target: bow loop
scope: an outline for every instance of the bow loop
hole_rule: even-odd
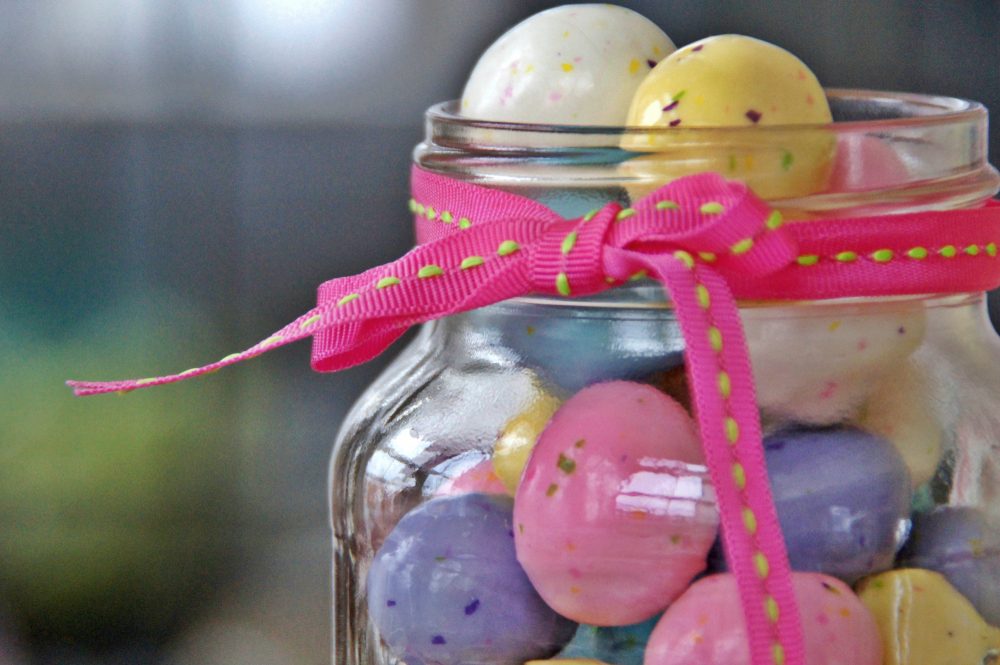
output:
[[[711,264],[721,273],[761,276],[776,272],[793,262],[797,255],[797,244],[793,236],[783,229],[783,221],[779,212],[770,209],[754,195],[743,183],[726,180],[711,173],[688,177],[660,188],[642,199],[632,208],[626,210],[612,230],[608,242],[612,246],[649,255],[671,253],[682,250],[706,263]]]

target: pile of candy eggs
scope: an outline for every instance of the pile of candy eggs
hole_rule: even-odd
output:
[[[451,480],[396,524],[367,567],[366,596],[371,626],[389,653],[410,665],[518,665],[525,663],[636,665],[724,664],[749,662],[740,597],[719,551],[719,515],[684,384],[683,349],[656,342],[637,325],[589,317],[568,318],[510,332],[502,341],[540,379],[537,397],[499,430],[492,456]],[[1000,532],[976,507],[944,508],[913,516],[914,494],[930,482],[941,462],[944,437],[914,354],[924,341],[926,322],[919,302],[808,310],[771,308],[768,316],[747,316],[744,322],[766,434],[764,444],[772,490],[793,570],[793,581],[810,665],[934,665],[944,662],[945,645],[975,664],[1000,647]],[[677,49],[663,32],[633,11],[608,5],[573,5],[547,10],[512,28],[482,56],[464,90],[459,111],[470,118],[507,122],[648,127],[650,133],[626,132],[619,169],[625,189],[613,196],[632,200],[675,178],[706,170],[742,180],[764,198],[790,198],[822,191],[832,183],[897,182],[906,167],[874,143],[842,145],[821,127],[833,119],[820,83],[801,61],[778,47],[739,34],[710,37]],[[760,127],[760,140],[733,150],[702,133],[721,148],[680,159],[688,127],[724,135],[729,127]],[[844,154],[870,156],[870,170],[844,170]],[[812,128],[806,133],[787,131],[796,124]],[[623,352],[621,338],[637,343]]]

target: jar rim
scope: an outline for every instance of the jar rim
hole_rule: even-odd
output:
[[[831,131],[887,131],[916,126],[927,126],[984,120],[987,115],[987,108],[980,102],[949,96],[849,88],[825,88],[826,95],[836,113],[837,104],[843,102],[865,103],[886,113],[896,113],[891,117],[838,120],[829,123],[760,125],[741,127],[662,127],[543,124],[485,120],[467,117],[458,113],[459,101],[454,100],[437,103],[428,108],[425,115],[428,121],[457,128],[501,131],[508,133],[575,135],[583,136],[606,135],[622,136],[681,135],[695,137],[709,133],[717,140],[721,133],[736,136],[752,133],[757,136],[771,132],[822,130]]]

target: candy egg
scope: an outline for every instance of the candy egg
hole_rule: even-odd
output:
[[[982,511],[973,507],[957,507],[945,506],[915,517],[910,538],[899,559],[904,566],[927,569],[940,573],[961,593],[966,597],[985,620],[995,625],[1000,623],[1000,528],[989,521]]]
[[[429,665],[460,665],[468,662],[489,665],[519,665],[528,659],[545,658],[555,653],[572,638],[576,625],[552,611],[541,599],[516,561],[513,538],[510,497],[472,493],[432,499],[406,514],[393,529],[373,559],[367,578],[369,616],[386,646],[397,657],[407,662]]]
[[[762,198],[772,199],[802,196],[825,188],[835,149],[834,135],[822,127],[833,120],[824,92],[811,70],[792,54],[772,44],[741,35],[713,36],[683,47],[659,63],[641,83],[630,105],[627,122],[629,126],[682,130],[627,133],[622,143],[623,149],[650,154],[622,163],[623,174],[633,181],[627,188],[634,199],[675,178],[708,170],[730,178],[742,180]],[[760,131],[726,132],[682,131],[689,128],[756,128]],[[792,125],[812,125],[795,129]]]
[[[744,326],[755,378],[758,402],[767,420],[780,422],[794,422],[821,425],[837,423],[855,416],[880,380],[892,373],[918,348],[923,339],[926,325],[925,313],[921,306],[909,303],[874,304],[799,307],[745,310]]]
[[[524,467],[539,436],[561,403],[559,399],[546,392],[541,392],[528,408],[511,419],[505,426],[494,446],[493,467],[502,484],[509,493],[513,495],[517,489]]]
[[[567,659],[595,659],[611,665],[642,665],[645,648],[651,633],[659,619],[658,615],[641,623],[617,627],[604,627],[581,625],[573,639],[558,655],[559,665],[565,665]]]
[[[919,370],[908,364],[898,371],[887,375],[877,384],[862,411],[858,423],[860,427],[886,438],[894,444],[908,467],[915,488],[929,481],[935,473],[942,458],[944,433],[931,403],[928,383]]]
[[[979,616],[971,604],[938,573],[917,569],[904,569],[887,572],[864,580],[859,586],[859,596],[875,618],[885,646],[885,665],[976,665],[994,662],[1000,646],[1000,630],[990,625]]]
[[[515,539],[518,558],[541,597],[560,614],[581,622],[599,626],[620,626],[644,621],[664,609],[705,565],[706,554],[717,532],[718,513],[694,424],[681,406],[649,385],[618,381],[593,385],[577,393],[562,405],[540,436],[527,465],[515,498]]]
[[[745,621],[735,578],[728,573],[705,577],[694,584],[670,606],[652,633],[646,651],[644,665],[729,665],[750,663],[750,658]],[[805,662],[811,665],[881,665],[882,647],[877,625],[871,615],[850,588],[838,580],[816,573],[792,573],[792,581],[804,632]]]
[[[496,473],[492,461],[486,459],[460,473],[456,476],[445,481],[435,492],[435,496],[443,496],[468,493],[507,494],[507,489]]]
[[[461,115],[476,119],[527,123],[618,126],[623,125],[632,96],[644,77],[659,60],[675,50],[673,43],[656,25],[632,10],[612,5],[584,4],[556,7],[536,14],[516,25],[494,42],[479,59],[468,79],[461,100]]]
[[[787,429],[764,438],[765,454],[775,502],[792,569],[826,573],[850,583],[865,575],[890,568],[897,550],[906,532],[911,498],[911,482],[905,465],[893,445],[884,439],[848,426],[819,429]]]
[[[854,132],[849,132],[838,137],[836,154],[829,182],[829,190],[837,192],[866,191],[884,189],[904,184],[908,181],[909,171],[897,152],[886,141],[876,136],[864,135]]]
[[[613,317],[581,313],[575,316],[551,316],[525,317],[508,326],[504,334],[504,341],[521,359],[524,364],[556,386],[569,391],[575,391],[593,383],[618,379],[637,379],[659,371],[675,368],[682,364],[684,346],[678,323],[660,315],[627,317],[619,315]]]

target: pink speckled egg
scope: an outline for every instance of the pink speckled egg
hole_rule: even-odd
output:
[[[680,404],[648,385],[622,381],[595,384],[580,391],[561,406],[538,440],[526,467],[515,500],[514,516],[517,557],[540,595],[557,612],[576,621],[599,626],[617,626],[640,622],[663,610],[706,565],[706,557],[718,528],[718,511],[694,423]]]
[[[709,576],[698,581],[670,606],[652,633],[645,652],[644,665],[728,665],[750,662],[747,634],[735,578],[729,573]],[[792,573],[793,585],[803,625],[805,644],[805,662],[811,665],[881,665],[883,649],[877,625],[871,614],[849,587],[837,579],[817,573]]]

